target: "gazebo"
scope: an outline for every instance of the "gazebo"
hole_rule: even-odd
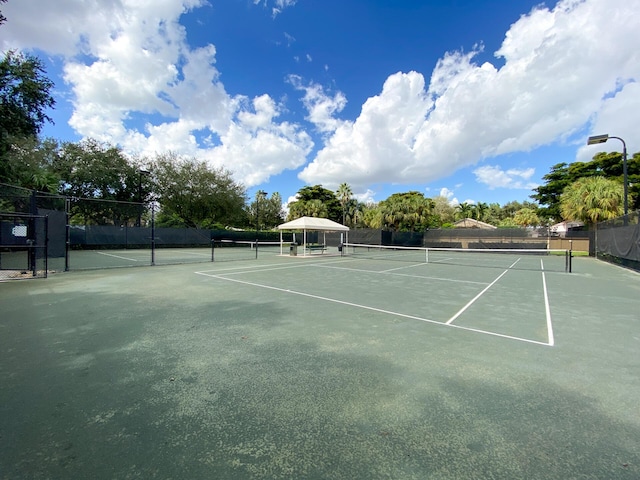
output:
[[[314,231],[323,232],[324,234],[322,251],[326,250],[326,232],[345,232],[346,237],[344,242],[348,241],[348,234],[349,228],[343,225],[325,218],[311,217],[305,216],[283,224],[279,225],[280,235],[281,253],[282,255],[283,236],[282,234],[284,230],[303,231],[303,256],[306,256],[308,250],[312,250],[315,249],[307,244],[307,231]]]

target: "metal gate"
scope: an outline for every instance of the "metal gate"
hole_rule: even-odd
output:
[[[48,270],[48,243],[47,239],[48,233],[48,216],[11,213],[0,213],[0,280],[35,278],[46,278]]]

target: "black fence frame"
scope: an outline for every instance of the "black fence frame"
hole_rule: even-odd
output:
[[[46,278],[48,274],[48,230],[48,216],[17,213],[0,213],[0,280],[31,278]],[[20,255],[23,251],[26,255]]]

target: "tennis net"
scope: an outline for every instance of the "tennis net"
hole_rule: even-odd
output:
[[[258,241],[230,240],[213,240],[212,261],[219,261],[251,259],[257,259],[262,254],[276,254],[280,253],[280,242]]]
[[[391,261],[433,264],[441,264],[495,268],[509,268],[527,270],[541,270],[567,272],[571,272],[571,258],[570,251],[557,249],[520,249],[516,248],[484,249],[444,248],[432,247],[412,247],[345,243],[342,249],[343,256],[384,261]]]

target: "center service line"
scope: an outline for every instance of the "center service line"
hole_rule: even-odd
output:
[[[540,260],[542,270],[543,292],[544,292],[545,308],[547,325],[548,335],[548,344],[553,347],[554,343],[554,336],[551,318],[551,315],[547,288],[543,260]]]
[[[506,270],[500,275],[477,295],[470,301],[459,311],[445,323],[449,325],[465,311],[477,300],[501,278],[512,268],[519,262],[520,258],[518,258],[513,264],[509,266],[507,270]]]

